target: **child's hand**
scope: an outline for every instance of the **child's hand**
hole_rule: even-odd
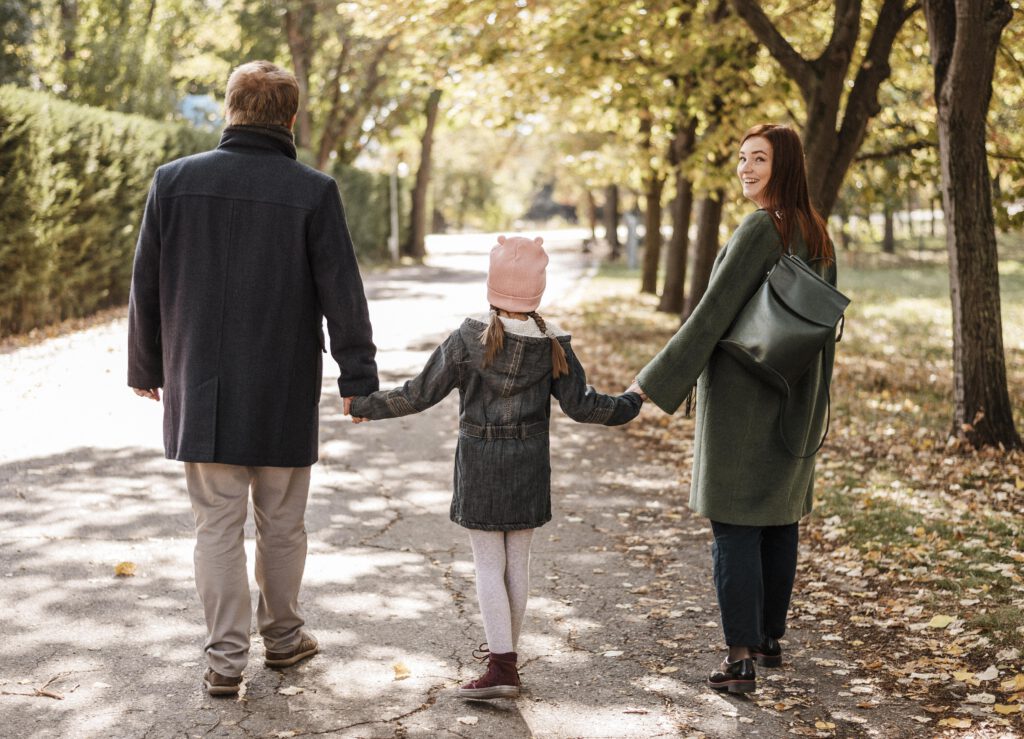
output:
[[[357,396],[343,397],[343,415],[350,415],[352,402]],[[352,423],[360,423],[370,421],[371,419],[363,417],[352,416]]]

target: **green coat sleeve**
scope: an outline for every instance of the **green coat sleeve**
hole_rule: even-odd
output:
[[[719,255],[706,292],[694,311],[668,343],[638,375],[639,384],[646,394],[660,409],[671,414],[677,410],[707,365],[718,342],[727,331],[735,318],[763,280],[768,270],[781,253],[781,241],[769,215],[761,210],[746,217]]]

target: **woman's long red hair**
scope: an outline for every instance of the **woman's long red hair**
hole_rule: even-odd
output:
[[[741,145],[752,137],[761,137],[766,139],[772,147],[771,164],[771,175],[765,190],[765,208],[771,215],[786,248],[790,246],[795,224],[799,227],[812,261],[824,261],[827,265],[834,261],[835,253],[828,235],[825,221],[810,202],[808,188],[804,154],[799,135],[791,127],[774,124],[760,124],[749,129],[742,138]]]

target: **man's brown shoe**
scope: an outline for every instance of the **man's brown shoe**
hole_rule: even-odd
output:
[[[303,631],[299,645],[293,650],[286,652],[279,652],[267,651],[265,654],[265,665],[269,667],[286,667],[291,666],[318,653],[318,643],[315,637]]]
[[[215,672],[212,668],[208,668],[204,674],[203,681],[205,687],[209,695],[214,696],[221,696],[236,695],[239,693],[242,676],[233,677],[225,676]]]

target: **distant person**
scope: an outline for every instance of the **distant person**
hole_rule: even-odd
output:
[[[586,375],[571,346],[568,334],[549,324],[536,312],[545,288],[547,257],[540,238],[501,237],[491,251],[487,288],[490,313],[468,318],[432,354],[422,372],[401,387],[352,400],[353,422],[392,418],[421,412],[443,400],[454,388],[459,390],[461,412],[455,462],[454,494],[450,511],[451,520],[469,530],[476,571],[476,586],[486,634],[488,667],[484,675],[459,688],[458,696],[478,700],[519,695],[518,644],[528,596],[529,561],[533,530],[551,520],[549,435],[550,397],[555,397],[567,415],[578,422],[620,425],[634,419],[643,403],[637,392],[614,396],[599,394],[586,384]]]
[[[836,285],[835,254],[822,219],[809,202],[803,150],[797,133],[786,126],[760,125],[749,130],[740,143],[737,171],[744,195],[760,208],[746,217],[716,259],[707,292],[678,332],[638,376],[639,389],[663,411],[674,414],[696,382],[697,412],[690,508],[711,520],[713,570],[728,656],[707,680],[710,688],[738,693],[756,690],[755,664],[773,668],[782,665],[780,638],[784,635],[797,562],[799,520],[812,510],[815,454],[800,459],[788,450],[779,429],[801,454],[814,448],[827,421],[827,387],[831,379],[836,344],[832,340],[791,391],[784,418],[779,419],[781,394],[716,346],[784,251],[793,253]]]
[[[307,545],[304,517],[312,466],[318,455],[318,403],[322,386],[323,318],[327,318],[332,355],[340,367],[339,387],[346,413],[352,397],[378,389],[375,353],[365,296],[337,185],[332,178],[297,162],[292,132],[300,91],[293,75],[263,60],[240,65],[229,77],[226,95],[226,127],[216,150],[171,162],[157,169],[148,196],[136,251],[129,307],[129,384],[138,395],[159,401],[164,389],[164,444],[167,458],[184,461],[186,481],[196,522],[195,574],[207,624],[205,687],[212,696],[237,694],[248,659],[251,612],[243,529],[251,491],[257,535],[255,573],[260,593],[255,619],[265,645],[265,665],[287,667],[318,653],[318,641],[305,629],[298,603]]]

